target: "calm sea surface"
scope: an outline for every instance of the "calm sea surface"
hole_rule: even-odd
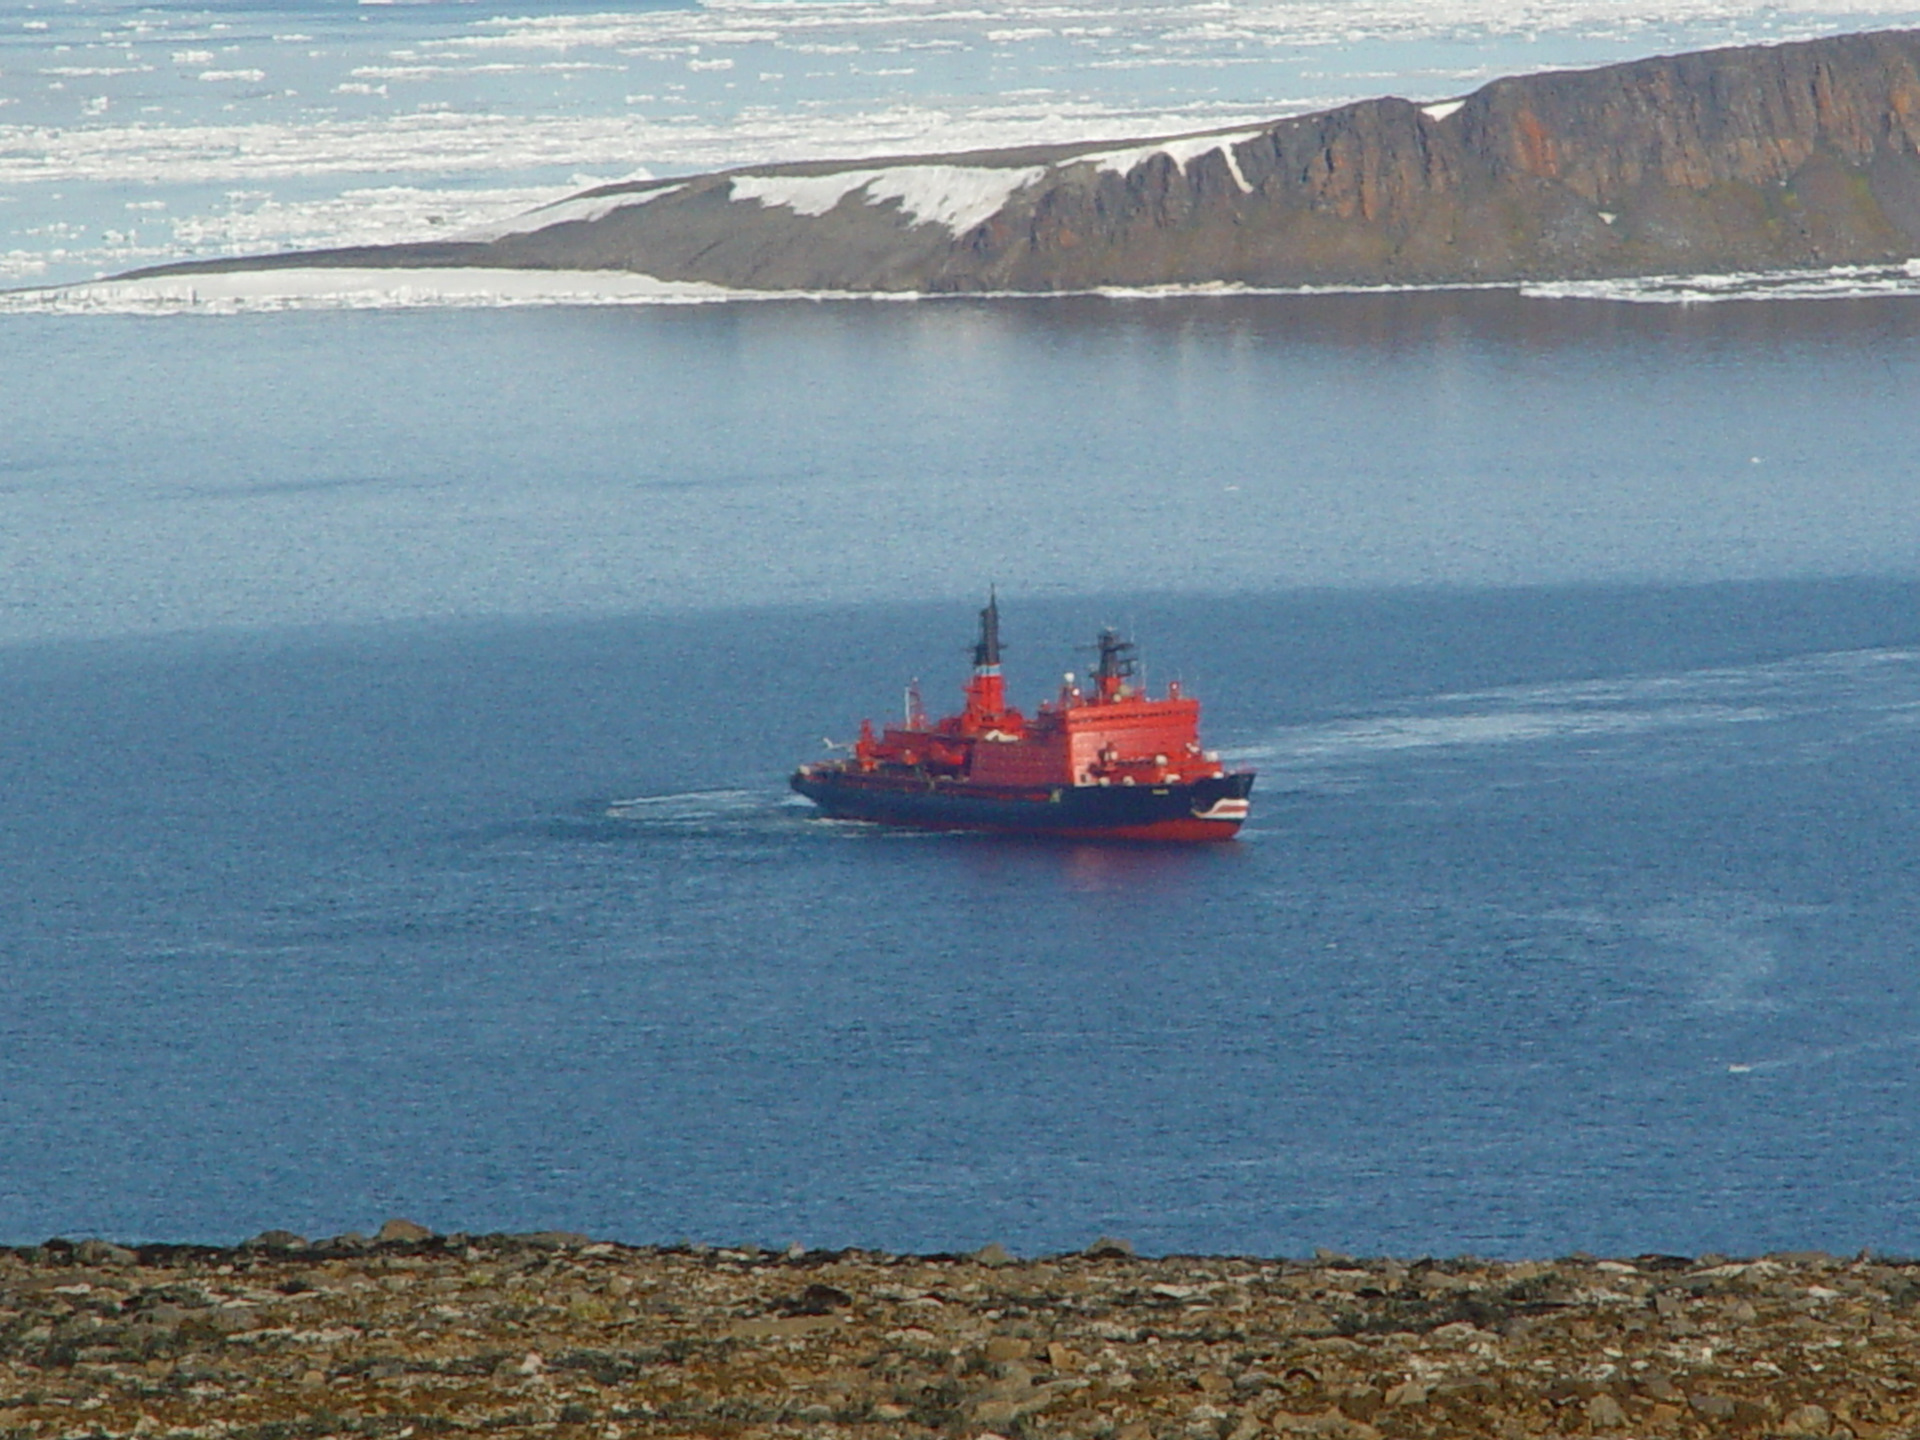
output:
[[[321,1235],[403,1214],[447,1230],[573,1228],[620,1238],[1046,1251],[1118,1232],[1148,1250],[1544,1253],[1920,1247],[1920,475],[1920,307],[1904,301],[1637,308],[1464,294],[1285,301],[762,306],[670,310],[0,319],[0,1242],[67,1234],[232,1240],[274,1225]],[[956,697],[976,603],[1000,585],[1012,690],[1030,706],[1105,622],[1141,637],[1155,684],[1178,675],[1205,700],[1208,740],[1260,769],[1254,822],[1238,845],[1186,852],[913,836],[812,820],[783,776],[921,676],[932,702]]]

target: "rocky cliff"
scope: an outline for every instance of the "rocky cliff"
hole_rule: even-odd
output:
[[[760,167],[594,190],[460,242],[275,257],[246,265],[432,265],[615,270],[758,289],[966,292],[1234,282],[1258,286],[1519,280],[1882,263],[1920,254],[1920,32],[1906,30],[1662,57],[1599,69],[1500,79],[1457,101],[1423,105],[1388,97],[1229,132],[1117,143]]]

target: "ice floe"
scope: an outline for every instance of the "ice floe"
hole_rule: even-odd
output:
[[[771,298],[774,292],[743,292],[705,283],[668,281],[625,271],[568,271],[465,268],[369,269],[289,268],[146,277],[0,292],[0,313],[85,314],[217,315],[301,309],[481,308],[532,305],[688,304],[730,299]]]
[[[1458,111],[1465,103],[1465,99],[1456,99],[1427,105],[1421,107],[1422,113],[1430,120],[1436,122],[1443,121]]]
[[[1738,301],[1920,297],[1920,259],[1911,259],[1901,264],[1878,266],[1838,266],[1820,270],[1790,270],[1536,282],[1520,286],[1520,294],[1532,299],[1591,300],[1646,304],[1699,304]]]
[[[946,292],[747,289],[700,282],[669,281],[629,271],[512,270],[474,267],[367,268],[287,267],[92,281],[0,291],[0,314],[233,314],[305,309],[456,308],[556,305],[637,305],[788,300],[887,303],[909,302],[982,303],[1095,297],[1116,302],[1301,298],[1499,290],[1533,299],[1683,304],[1707,301],[1920,297],[1920,259],[1891,267],[1838,267],[1832,271],[1517,284],[1494,282],[1406,285],[1347,284],[1267,286],[1214,282],[1141,286],[1098,286],[1071,290]],[[819,204],[819,195],[803,191],[803,203]],[[845,173],[829,177],[759,177],[845,180]]]

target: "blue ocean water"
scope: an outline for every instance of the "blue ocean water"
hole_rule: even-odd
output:
[[[1913,1145],[1920,597],[1913,559],[1915,312],[1897,302],[1642,310],[1458,295],[1219,303],[748,307],[686,312],[270,316],[199,322],[21,317],[0,325],[0,600],[0,1241],[69,1234],[232,1240],[273,1225],[321,1235],[402,1213],[444,1229],[574,1228],[620,1238],[1046,1251],[1119,1232],[1148,1250],[1538,1253],[1887,1248],[1920,1244]],[[813,820],[783,776],[920,676],[932,701],[956,693],[978,591],[1001,583],[1013,691],[1031,704],[1108,621],[1142,637],[1155,683],[1177,675],[1204,698],[1209,741],[1261,770],[1254,822],[1237,845],[1199,850],[1062,846],[879,831]]]

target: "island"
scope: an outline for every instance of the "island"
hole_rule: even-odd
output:
[[[1920,254],[1920,31],[1887,31],[1645,59],[1601,68],[1499,79],[1461,97],[1425,104],[1388,97],[1220,132],[1010,149],[742,167],[699,175],[596,187],[488,229],[443,241],[212,260],[149,268],[124,279],[287,268],[611,272],[728,291],[881,294],[1063,293],[1111,288],[1444,285],[1899,264]]]

